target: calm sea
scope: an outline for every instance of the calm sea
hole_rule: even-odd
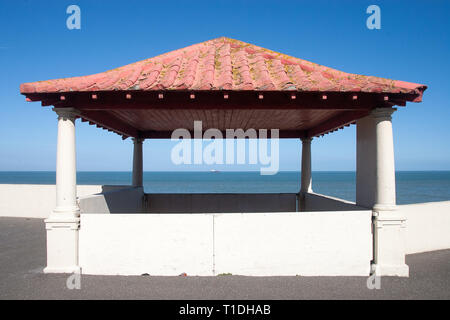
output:
[[[246,193],[297,192],[300,187],[300,172],[281,172],[272,176],[262,176],[257,172],[144,172],[144,185],[146,193]],[[450,200],[450,171],[401,171],[396,173],[397,191],[397,204],[402,204]],[[355,172],[313,172],[313,191],[352,201],[355,201]],[[131,172],[78,172],[77,179],[78,184],[92,184],[123,185],[130,184],[131,178]],[[55,184],[55,172],[0,172],[0,183],[19,184]]]

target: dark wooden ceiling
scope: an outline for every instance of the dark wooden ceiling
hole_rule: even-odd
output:
[[[170,138],[173,130],[183,127],[191,132],[194,128],[194,121],[202,121],[202,130],[214,128],[224,131],[228,129],[279,129],[279,138],[297,138],[318,136],[344,127],[367,115],[372,108],[379,107],[390,108],[395,105],[405,106],[408,97],[402,94],[343,92],[260,92],[247,91],[217,92],[206,91],[190,92],[169,91],[159,92],[131,92],[109,92],[80,92],[27,94],[29,101],[41,101],[43,106],[53,106],[59,108],[76,108],[81,119],[99,127],[115,132],[123,137],[160,138]]]

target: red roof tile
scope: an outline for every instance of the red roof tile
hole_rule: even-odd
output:
[[[425,85],[347,73],[323,66],[301,59],[289,56],[240,41],[223,37],[194,45],[98,74],[85,76],[27,83],[21,84],[20,89],[22,94],[85,91],[113,91],[120,90],[124,91],[137,90],[145,91],[158,90],[228,90],[283,91],[287,90],[304,91],[401,93],[413,95],[412,100],[417,102],[421,100]]]

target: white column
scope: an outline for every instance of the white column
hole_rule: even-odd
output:
[[[142,187],[143,185],[143,149],[142,151],[143,143],[143,139],[137,138],[133,138],[134,147],[133,154],[133,162],[132,181],[132,185],[136,187]]]
[[[377,108],[372,111],[370,115],[357,121],[357,205],[372,208],[373,212],[374,251],[372,269],[375,274],[382,276],[409,276],[409,269],[405,262],[405,240],[404,235],[406,219],[398,214],[396,210],[395,171],[392,123],[392,113],[397,109],[389,108]]]
[[[301,139],[302,143],[302,153],[301,176],[301,188],[300,192],[305,193],[312,192],[312,186],[311,163],[311,144],[312,138],[303,138]]]
[[[311,163],[311,144],[312,138],[302,138],[302,152],[301,175],[301,187],[300,192],[298,198],[298,203],[297,207],[300,211],[304,211],[306,206],[306,194],[312,191],[312,186]]]
[[[395,109],[380,109],[382,108],[373,110],[372,115],[375,119],[376,129],[376,149],[377,179],[376,184],[375,203],[374,210],[395,210],[396,201],[395,178],[394,148],[393,141],[392,119],[391,114],[397,110]]]
[[[76,110],[71,108],[54,108],[53,110],[57,113],[58,117],[57,159],[56,164],[56,208],[45,221],[47,233],[47,266],[43,271],[47,273],[67,273],[80,272],[80,268],[78,264],[78,244],[79,216],[80,211],[77,203],[76,192],[76,159],[75,136],[75,122],[77,115]]]

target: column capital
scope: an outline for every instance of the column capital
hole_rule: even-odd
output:
[[[134,138],[133,136],[132,140],[134,144],[142,144],[145,139],[143,138]]]
[[[304,143],[312,143],[310,142],[314,139],[311,137],[303,137],[305,138],[300,138],[303,144]]]
[[[382,119],[391,120],[391,117],[393,113],[398,109],[395,108],[376,108],[372,110],[370,114],[373,118],[378,119]]]
[[[80,114],[79,110],[78,110],[74,108],[53,108],[52,110],[58,115],[58,119],[62,119],[75,120]]]

